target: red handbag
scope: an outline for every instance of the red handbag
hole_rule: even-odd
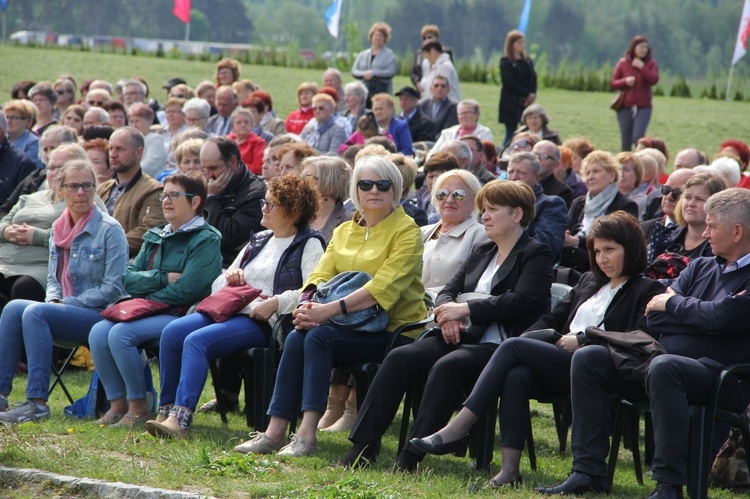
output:
[[[213,319],[217,323],[226,321],[234,316],[261,295],[261,291],[248,284],[244,284],[239,286],[226,286],[217,292],[210,295],[198,304],[196,311],[207,315]]]
[[[170,312],[171,305],[164,303],[150,300],[143,298],[134,298],[117,303],[108,307],[101,312],[102,318],[115,322],[127,322],[139,319]]]

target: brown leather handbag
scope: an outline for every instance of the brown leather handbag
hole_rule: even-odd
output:
[[[625,97],[625,90],[619,90],[615,95],[611,101],[610,106],[611,110],[617,111],[621,109],[624,105]]]

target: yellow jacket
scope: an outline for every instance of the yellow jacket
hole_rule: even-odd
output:
[[[389,316],[388,330],[392,331],[400,325],[421,320],[425,317],[426,311],[423,299],[424,289],[421,279],[423,246],[420,229],[400,206],[376,226],[369,228],[359,225],[360,213],[355,213],[353,221],[345,222],[336,228],[323,256],[303,288],[328,281],[339,273],[347,271],[362,271],[372,275],[373,279],[364,286]]]

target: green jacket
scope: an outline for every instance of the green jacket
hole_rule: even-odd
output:
[[[184,305],[189,306],[210,294],[212,281],[220,275],[222,269],[221,234],[207,223],[202,225],[162,236],[163,228],[155,227],[148,230],[143,236],[143,244],[133,263],[128,268],[123,277],[124,287],[131,296],[144,298],[177,306]],[[169,284],[168,275],[171,271],[183,274],[177,281]],[[153,253],[155,257],[150,271],[148,266]]]

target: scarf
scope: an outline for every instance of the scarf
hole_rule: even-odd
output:
[[[612,183],[594,197],[591,193],[587,193],[584,209],[584,213],[588,219],[592,220],[604,214],[607,208],[612,202],[619,191],[616,183]]]
[[[68,268],[70,251],[73,241],[83,230],[86,225],[92,218],[94,213],[97,208],[94,204],[74,225],[67,207],[64,211],[62,215],[54,224],[54,243],[55,247],[62,250],[62,256],[59,260],[56,277],[58,281],[62,284],[63,294],[63,298],[68,296],[73,295],[73,287]]]

